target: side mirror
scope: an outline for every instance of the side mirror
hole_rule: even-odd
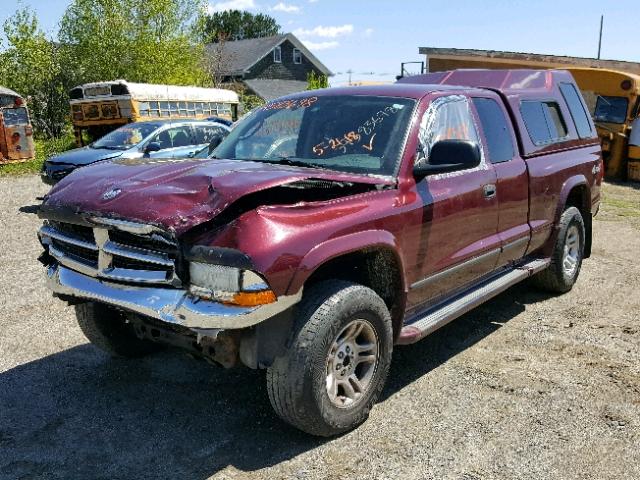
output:
[[[481,159],[480,146],[475,142],[464,140],[442,140],[437,142],[432,146],[428,161],[428,163],[424,160],[416,162],[413,171],[415,177],[423,177],[431,174],[453,172],[477,167],[480,163]]]
[[[161,150],[161,146],[160,143],[156,142],[150,142],[150,143],[146,145],[143,151],[143,153],[147,154]]]

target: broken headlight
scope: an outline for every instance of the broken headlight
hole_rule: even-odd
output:
[[[190,293],[196,296],[225,303],[242,306],[255,306],[275,302],[276,296],[261,276],[251,271],[227,266],[192,261],[189,265],[190,279]]]

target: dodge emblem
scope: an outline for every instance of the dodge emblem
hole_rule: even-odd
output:
[[[114,198],[120,194],[122,189],[118,188],[112,188],[104,193],[102,196],[103,201],[104,200],[110,200]]]

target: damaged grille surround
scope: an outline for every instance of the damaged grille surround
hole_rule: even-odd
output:
[[[302,296],[302,289],[295,294],[279,296],[275,302],[254,306],[234,306],[198,297],[190,294],[184,272],[179,277],[177,272],[184,260],[177,242],[168,239],[162,230],[154,226],[111,219],[90,217],[77,224],[48,219],[39,231],[39,238],[48,253],[47,276],[49,288],[57,295],[68,300],[73,297],[86,301],[98,301],[171,324],[186,327],[199,334],[205,334],[213,329],[233,330],[253,326],[286,310],[299,302]]]
[[[178,245],[160,236],[165,246],[153,249],[149,248],[153,226],[106,220],[93,219],[95,226],[90,227],[58,222],[48,222],[39,229],[39,237],[51,257],[61,265],[91,277],[126,283],[162,285],[173,287],[182,287],[182,282],[177,273]]]

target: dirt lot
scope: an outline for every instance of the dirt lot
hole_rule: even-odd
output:
[[[596,222],[594,256],[584,264],[579,282],[570,294],[553,298],[519,285],[416,345],[397,348],[388,387],[367,423],[356,431],[328,441],[308,437],[282,424],[271,411],[261,373],[242,369],[225,372],[173,351],[137,361],[112,360],[87,344],[75,322],[72,309],[51,298],[44,286],[42,267],[35,261],[40,249],[35,234],[39,222],[28,207],[45,191],[36,176],[0,179],[0,273],[0,479],[213,478],[273,479],[370,478],[479,479],[516,478],[539,479],[640,479],[640,188],[606,185],[606,202]]]

